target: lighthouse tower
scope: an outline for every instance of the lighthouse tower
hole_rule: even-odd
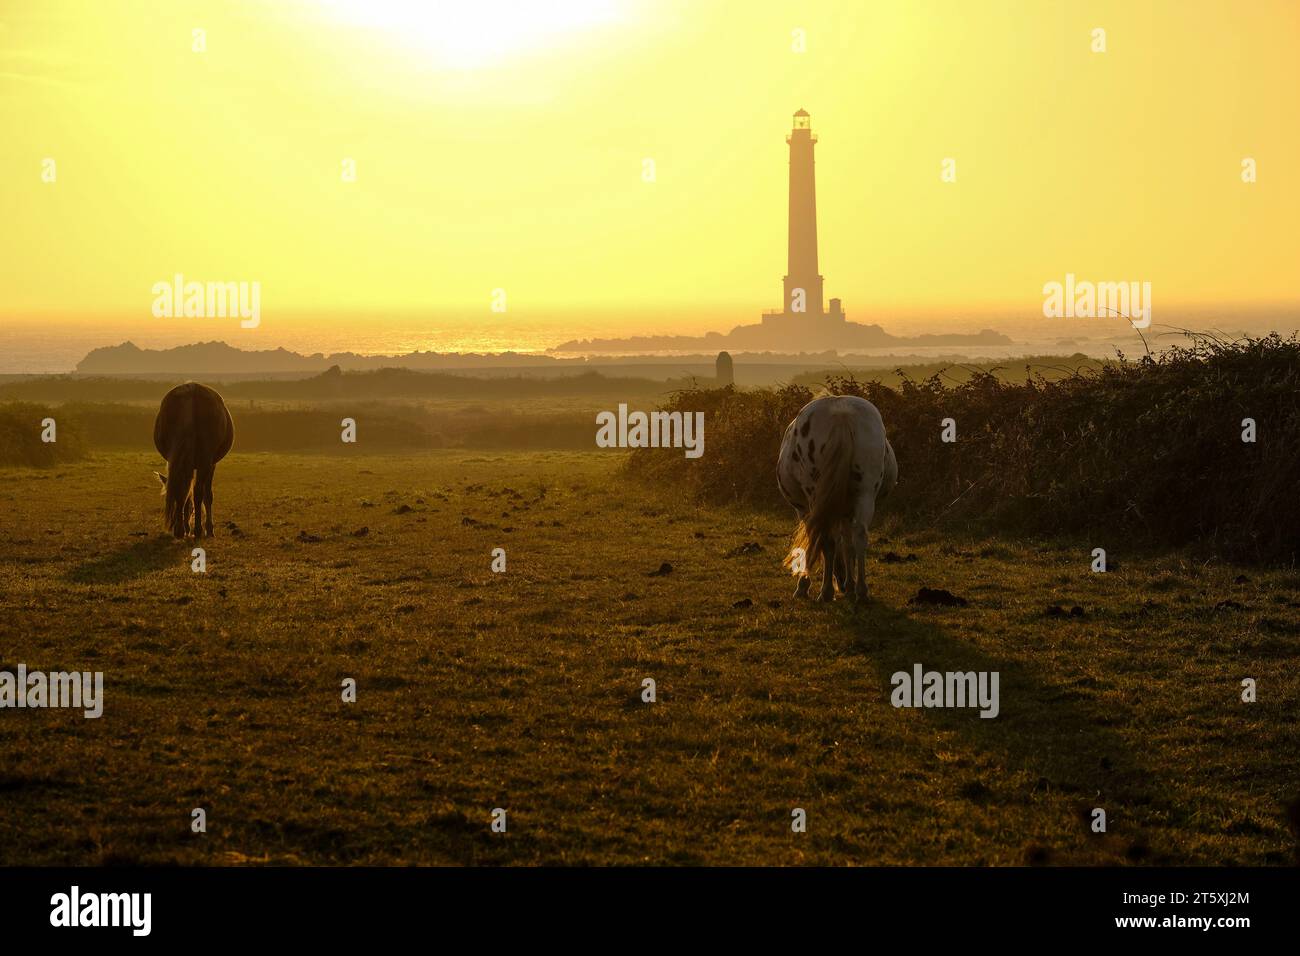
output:
[[[801,108],[794,114],[792,131],[786,139],[789,149],[788,269],[784,281],[784,308],[789,313],[798,307],[798,290],[802,290],[805,312],[812,315],[821,315],[823,311],[823,278],[818,272],[814,148],[817,141],[810,128],[810,115]]]
[[[817,139],[812,133],[809,113],[800,108],[793,116],[793,127],[786,139],[789,149],[789,187],[787,273],[783,278],[784,296],[782,310],[764,313],[763,325],[814,325],[820,328],[827,320],[844,321],[839,299],[831,299],[831,312],[826,312],[823,297],[823,277],[819,274],[818,259],[814,149]]]

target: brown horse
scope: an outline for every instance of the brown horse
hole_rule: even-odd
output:
[[[222,398],[215,390],[195,382],[187,382],[172,389],[163,398],[154,426],[154,445],[167,462],[167,475],[157,474],[166,497],[163,526],[177,538],[184,538],[191,511],[193,515],[193,533],[196,538],[213,535],[212,509],[212,482],[216,465],[229,451],[233,442],[233,422]]]

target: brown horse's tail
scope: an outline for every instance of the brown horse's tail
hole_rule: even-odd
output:
[[[163,491],[166,497],[164,512],[164,528],[180,538],[185,535],[186,505],[192,497],[195,474],[195,458],[193,437],[179,440],[169,459],[165,485]]]
[[[851,513],[850,491],[853,454],[853,436],[852,421],[848,415],[832,413],[833,417],[819,464],[819,479],[814,486],[807,513],[796,529],[792,547],[804,548],[807,568],[810,572],[820,557],[823,546],[831,537],[834,526]]]

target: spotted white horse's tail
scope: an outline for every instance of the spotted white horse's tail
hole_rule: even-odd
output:
[[[808,501],[808,509],[795,531],[794,547],[801,548],[806,556],[807,569],[811,572],[825,549],[834,544],[833,531],[836,525],[851,516],[853,506],[851,472],[854,455],[853,423],[849,415],[836,414],[833,419],[824,439],[818,465],[817,477]]]

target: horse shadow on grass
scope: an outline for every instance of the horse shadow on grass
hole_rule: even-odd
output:
[[[175,565],[177,551],[175,538],[164,535],[158,535],[101,555],[86,561],[69,571],[65,577],[69,582],[81,584],[118,584],[156,572]]]
[[[870,659],[888,693],[893,691],[892,675],[901,671],[911,676],[917,663],[927,672],[999,672],[998,716],[981,718],[979,706],[923,708],[926,719],[934,726],[952,733],[972,751],[999,755],[1008,771],[1025,771],[1034,777],[1033,791],[1064,796],[1076,806],[1080,829],[1089,827],[1092,807],[1106,809],[1108,833],[1131,840],[1126,854],[1135,862],[1149,852],[1134,817],[1177,819],[1185,815],[1170,797],[1175,791],[1173,783],[1156,778],[1114,727],[1130,719],[1129,713],[1109,711],[1091,699],[1086,689],[1094,682],[1087,675],[1064,673],[1049,677],[1022,663],[994,656],[928,621],[924,610],[906,612],[873,602],[865,608],[846,612],[841,627],[851,640],[849,651]],[[962,793],[968,800],[988,799],[989,793]]]

